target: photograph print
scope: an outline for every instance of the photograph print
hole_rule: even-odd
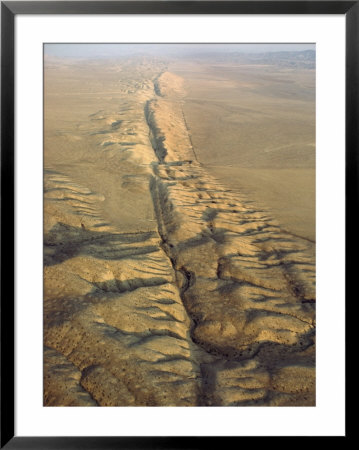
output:
[[[43,406],[236,406],[316,406],[315,322],[316,309],[315,228],[315,93],[316,53],[315,44],[75,44],[44,44],[44,197]]]

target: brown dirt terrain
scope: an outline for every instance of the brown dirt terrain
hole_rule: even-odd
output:
[[[209,172],[231,188],[245,193],[262,208],[267,208],[286,230],[315,241],[315,69],[281,67],[276,65],[227,62],[223,63],[206,62],[200,63],[174,63],[169,67],[185,79],[186,101],[183,107],[187,124],[197,156]]]
[[[233,406],[315,405],[315,248],[312,242],[287,231],[244,195],[222,183],[209,172],[193,147],[186,122],[184,80],[166,69],[163,63],[144,58],[129,58],[119,64],[101,62],[84,64],[47,61],[45,69],[44,241],[44,404],[50,406]]]

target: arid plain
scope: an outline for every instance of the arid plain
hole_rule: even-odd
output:
[[[315,406],[315,70],[312,51],[249,55],[162,56],[141,54],[108,59],[45,58],[44,103],[44,406]]]

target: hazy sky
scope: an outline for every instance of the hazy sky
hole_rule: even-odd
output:
[[[173,54],[178,52],[180,54],[191,53],[224,52],[262,53],[266,52],[312,50],[315,50],[315,44],[303,44],[299,43],[293,44],[262,44],[258,43],[248,44],[69,44],[45,44],[45,55],[59,57],[86,58],[98,58],[119,57],[137,53],[148,53],[152,55],[159,55],[169,53]]]

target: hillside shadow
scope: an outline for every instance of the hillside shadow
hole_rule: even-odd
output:
[[[44,237],[44,255],[43,262],[44,266],[50,266],[61,263],[68,259],[80,255],[90,256],[107,260],[118,260],[123,258],[146,254],[158,251],[159,247],[149,243],[146,246],[146,241],[158,235],[154,232],[119,233],[97,232],[88,230],[83,228],[70,226],[63,223],[57,223]]]

